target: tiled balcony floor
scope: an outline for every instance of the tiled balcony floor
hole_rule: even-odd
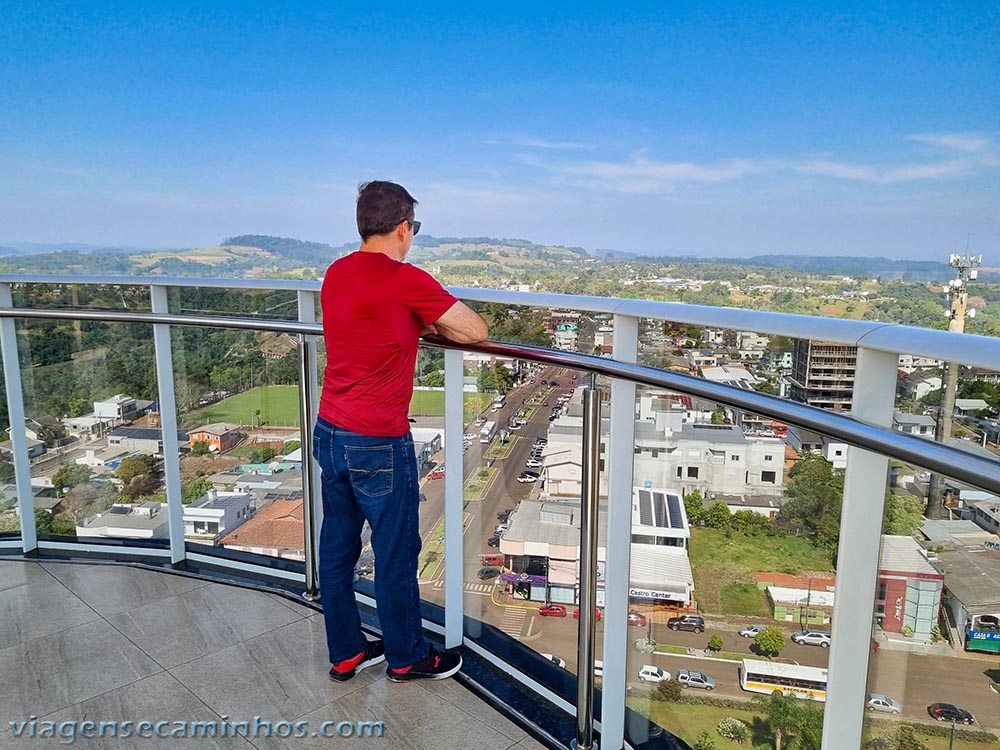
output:
[[[389,749],[476,748],[482,750],[540,750],[542,745],[453,680],[407,684],[389,683],[380,664],[341,684],[329,680],[322,616],[281,596],[126,566],[0,561],[0,748],[66,748],[60,738],[16,737],[9,724],[37,717],[39,721],[194,721],[227,720],[308,721],[309,733],[325,721],[384,722],[383,737],[359,739],[236,737],[210,739],[132,738],[78,739],[75,746],[90,748],[210,747],[279,750],[371,745]]]

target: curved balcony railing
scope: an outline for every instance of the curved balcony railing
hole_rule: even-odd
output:
[[[694,396],[835,438],[851,446],[845,477],[836,588],[853,594],[835,599],[822,747],[857,748],[861,743],[885,485],[890,457],[1000,494],[1000,466],[995,459],[891,430],[899,353],[916,354],[1000,371],[1000,342],[992,339],[883,324],[657,302],[501,292],[479,289],[452,289],[457,296],[470,301],[565,308],[614,316],[614,359],[499,342],[460,346],[432,337],[426,344],[445,349],[444,455],[450,464],[460,463],[463,452],[462,351],[473,351],[578,370],[611,380],[606,461],[607,497],[631,497],[637,384]],[[22,531],[19,539],[0,539],[0,549],[85,551],[109,556],[127,554],[165,558],[171,563],[207,566],[300,583],[309,597],[315,595],[316,478],[303,461],[307,537],[303,564],[277,563],[250,555],[220,555],[184,541],[171,329],[192,326],[280,333],[298,336],[302,446],[310,446],[312,409],[317,389],[315,339],[323,332],[316,320],[319,282],[0,275],[0,346],[11,425],[23,423],[25,414],[15,320],[65,320],[152,325],[157,368],[170,544],[166,548],[130,543],[112,545],[38,537],[35,529],[27,438],[22,430],[10,430]],[[808,338],[858,347],[851,417],[783,399],[635,364],[642,318]],[[443,635],[446,647],[463,646],[504,670],[520,684],[572,715],[582,703],[569,681],[548,679],[511,663],[494,637],[477,637],[467,617],[463,586],[463,493],[461,472],[451,471],[444,477],[444,617],[424,619],[428,628]],[[630,504],[609,502],[607,512],[607,556],[604,580],[603,682],[598,723],[603,748],[620,747],[631,739],[626,730],[629,558],[632,525]],[[170,312],[169,288],[218,287],[295,292],[299,321]],[[94,284],[151,288],[151,312],[14,307],[13,286]],[[593,408],[583,434],[590,434],[591,448],[600,441],[600,410]],[[580,632],[593,632],[589,606],[581,613]],[[582,671],[585,688],[592,680],[590,670]],[[593,584],[582,570],[581,589]],[[592,642],[580,656],[593,658]]]

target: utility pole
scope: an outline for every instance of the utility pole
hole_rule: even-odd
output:
[[[968,282],[976,279],[982,256],[952,254],[948,264],[956,270],[956,275],[948,284],[947,296],[949,301],[949,309],[944,313],[949,319],[948,331],[960,333],[964,331],[966,317],[975,317],[975,310],[968,310]],[[945,361],[942,372],[942,380],[941,399],[937,416],[935,440],[939,442],[946,442],[950,437],[958,375],[958,363]],[[944,517],[945,476],[935,473],[930,476],[926,516],[931,519],[940,519]]]

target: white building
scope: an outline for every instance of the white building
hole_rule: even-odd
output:
[[[925,437],[933,437],[935,433],[936,423],[934,419],[927,415],[923,415],[904,413],[895,413],[893,419],[893,429],[908,434]]]
[[[184,537],[189,541],[215,545],[220,538],[234,530],[245,522],[249,513],[252,496],[247,492],[221,492],[213,489],[190,505],[185,505],[183,509]]]
[[[168,539],[167,503],[149,501],[138,505],[122,504],[114,504],[109,510],[88,517],[76,525],[76,536],[81,537],[94,537],[140,539]]]
[[[137,399],[119,393],[107,399],[93,402],[94,413],[97,417],[118,424],[130,423],[140,415],[140,406]]]

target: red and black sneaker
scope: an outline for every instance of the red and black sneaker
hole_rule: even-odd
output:
[[[350,679],[365,668],[385,661],[383,640],[369,640],[366,645],[365,650],[354,657],[332,664],[329,675],[332,680],[339,681],[345,681]]]
[[[442,654],[431,645],[428,657],[408,667],[401,669],[394,669],[387,666],[387,678],[394,682],[403,682],[421,679],[437,680],[447,678],[458,672],[462,665],[462,658],[459,654],[446,652]]]

